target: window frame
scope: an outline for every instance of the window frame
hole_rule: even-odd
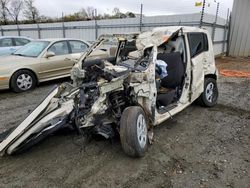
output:
[[[30,41],[31,43],[31,40],[24,38],[19,38],[15,37],[17,38],[13,38],[12,37],[14,46],[18,46],[16,42],[16,39],[19,39],[29,41],[25,44],[20,46],[23,46],[29,43]]]
[[[15,46],[14,43],[14,41],[12,37],[8,37],[0,39],[1,42],[1,40],[10,39],[11,40],[11,44],[13,45],[10,46],[0,46],[0,48],[6,48]]]
[[[201,53],[209,51],[209,45],[208,38],[206,34],[207,33],[199,32],[189,32],[188,35],[188,40],[190,53],[190,57],[193,58],[201,54]],[[191,40],[191,36],[189,36],[193,34],[201,34],[202,36],[203,41],[202,45],[202,49],[201,51],[197,53],[197,52],[194,54],[192,54]]]
[[[82,52],[73,53],[72,50],[70,43],[71,41],[74,42],[79,42],[85,44],[87,48],[86,49],[90,48],[88,47],[90,46],[86,43],[80,40],[69,40],[67,41],[68,47],[70,50],[70,54],[84,53]]]
[[[60,40],[62,41],[57,41],[53,43],[47,48],[47,52],[49,52],[49,49],[54,45],[58,43],[65,42],[67,46],[68,50],[68,53],[66,54],[56,55],[55,53],[55,56],[60,56],[69,55],[70,54],[70,50],[71,50],[69,46],[69,44],[67,40]]]
[[[186,66],[188,59],[188,58],[187,54],[188,56],[187,51],[187,47],[185,37],[186,36],[182,34],[179,36],[178,37],[182,38],[183,46],[184,44],[184,50],[183,48],[184,52],[184,56],[183,57],[185,58],[185,62],[184,59],[182,59],[184,64],[186,65],[184,66]]]

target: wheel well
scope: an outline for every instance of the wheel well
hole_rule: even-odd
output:
[[[217,80],[217,75],[215,74],[209,74],[205,75],[205,78],[212,78],[216,80]]]
[[[11,87],[11,80],[14,74],[19,71],[25,70],[29,71],[34,74],[35,78],[37,82],[36,84],[38,84],[38,78],[36,74],[33,70],[25,68],[26,69],[20,69],[15,71],[12,75],[9,81],[9,87]]]

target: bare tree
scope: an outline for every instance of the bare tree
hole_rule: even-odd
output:
[[[39,12],[37,8],[36,8],[34,4],[35,0],[24,0],[25,6],[24,15],[26,18],[26,19],[30,20],[34,23],[37,22],[37,21],[39,17]]]
[[[23,0],[12,0],[11,2],[11,6],[8,10],[9,13],[11,17],[12,17],[16,24],[18,24],[19,18],[19,16],[23,8]]]
[[[112,13],[116,16],[119,16],[121,13],[119,8],[115,7],[112,12],[114,12]]]
[[[93,7],[87,7],[86,9],[87,17],[91,19],[94,18],[96,9]]]
[[[8,23],[8,6],[10,2],[10,0],[0,0],[0,17],[4,24],[7,25]]]
[[[87,10],[86,12],[85,8],[81,8],[79,12],[78,13],[79,17],[82,18],[87,18],[88,17]]]

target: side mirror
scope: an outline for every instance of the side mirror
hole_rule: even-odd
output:
[[[51,51],[48,51],[45,56],[47,58],[49,58],[55,56],[55,53]]]

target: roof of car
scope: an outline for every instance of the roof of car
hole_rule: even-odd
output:
[[[159,46],[168,40],[169,40],[169,38],[177,32],[181,30],[182,30],[183,33],[198,32],[205,33],[209,34],[208,33],[206,30],[195,27],[179,26],[170,26],[166,27],[156,27],[149,31],[143,32],[137,36],[136,45],[137,49],[142,50],[142,49],[154,46]]]
[[[89,43],[83,40],[72,38],[48,38],[44,39],[34,39],[32,40],[38,41],[44,41],[53,42],[67,40],[76,40],[84,42],[88,44],[89,44]],[[0,39],[5,38],[23,38],[31,40],[33,39],[27,37],[19,36],[0,36]]]
[[[71,40],[75,40],[84,42],[88,44],[89,43],[85,41],[80,39],[68,38],[48,38],[44,39],[36,39],[36,41],[42,41],[55,42],[60,41]]]
[[[50,42],[54,41],[65,40],[70,40],[67,38],[46,38],[42,39],[37,39],[35,40],[48,41],[52,41]]]
[[[174,33],[176,31],[182,28],[182,29],[184,33],[195,32],[208,32],[204,29],[198,28],[199,27],[183,26],[169,26],[165,27],[157,27],[151,30],[154,32],[165,31],[169,31]]]
[[[7,38],[22,38],[32,40],[31,38],[23,36],[0,36],[0,39]]]

